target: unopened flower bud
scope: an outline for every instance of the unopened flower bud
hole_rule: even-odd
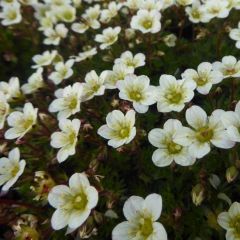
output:
[[[226,178],[228,183],[230,183],[234,181],[237,177],[239,173],[238,169],[234,166],[229,167],[226,171]]]
[[[201,204],[204,199],[204,188],[201,184],[197,184],[197,185],[193,187],[191,195],[192,195],[192,199],[193,203],[197,206],[201,205]]]
[[[130,40],[134,38],[135,36],[135,30],[134,30],[130,28],[129,28],[125,30],[125,36],[127,40]]]

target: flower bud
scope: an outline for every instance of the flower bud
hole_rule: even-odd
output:
[[[226,171],[226,178],[228,183],[230,183],[234,181],[238,175],[239,173],[238,169],[234,166],[229,167]]]
[[[197,206],[201,205],[201,204],[204,199],[204,186],[203,188],[202,184],[197,184],[197,185],[193,187],[191,195],[192,195],[192,199],[193,203]]]
[[[127,40],[130,40],[134,38],[135,36],[135,30],[134,30],[130,28],[129,28],[125,30],[125,36]]]

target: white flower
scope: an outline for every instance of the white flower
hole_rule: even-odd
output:
[[[97,205],[98,199],[98,193],[96,189],[92,186],[90,184],[85,174],[79,173],[75,173],[70,177],[69,182],[69,187],[65,185],[59,185],[52,188],[48,196],[48,200],[51,206],[57,208],[52,217],[51,222],[53,229],[58,230],[63,228],[67,226],[71,229],[75,229],[79,227],[86,221],[90,214],[92,209]]]
[[[0,12],[0,19],[4,19],[1,22],[2,25],[7,26],[19,23],[20,21],[21,23],[22,17],[21,13],[20,4],[17,2],[16,2],[13,4],[6,5],[2,8],[2,12]]]
[[[25,160],[20,160],[20,152],[18,148],[15,148],[9,152],[8,157],[9,158],[5,157],[0,158],[0,185],[3,185],[2,190],[4,191],[8,191],[10,187],[12,187],[18,179],[22,174],[24,170],[26,164]]]
[[[30,94],[35,92],[39,89],[44,87],[44,82],[42,74],[43,72],[43,68],[38,68],[36,72],[31,75],[28,79],[28,83],[23,84],[21,88],[24,94]]]
[[[214,0],[208,0],[205,5],[207,13],[211,16],[211,18],[217,17],[218,18],[225,18],[229,15],[229,11],[231,11],[227,8],[228,6],[228,2],[225,0],[218,1]]]
[[[187,128],[182,128],[175,134],[174,141],[179,144],[185,146],[189,146],[189,150],[191,155],[197,158],[201,158],[208,154],[211,150],[210,143],[219,148],[228,149],[233,147],[235,143],[228,139],[227,133],[222,123],[221,118],[224,111],[222,110],[215,110],[209,118],[205,111],[201,108],[197,106],[191,106],[186,112],[186,118],[187,122],[193,129]]]
[[[197,71],[193,69],[188,69],[182,74],[182,78],[187,81],[193,81],[196,83],[197,87],[197,91],[202,94],[206,94],[205,95],[209,93],[211,89],[213,84],[215,84],[220,83],[223,79],[223,75],[220,71],[214,70],[212,64],[207,62],[203,62],[198,66]]]
[[[33,58],[34,63],[35,61],[35,65],[31,67],[34,68],[38,68],[43,66],[47,66],[50,65],[56,56],[57,55],[57,51],[56,50],[50,51],[52,52],[48,51],[45,51],[44,53],[40,55],[35,55]]]
[[[143,76],[138,76],[131,74],[132,75],[127,75],[123,81],[119,81],[117,82],[117,86],[120,91],[119,94],[119,98],[133,102],[133,106],[136,111],[140,113],[144,113],[148,111],[149,105],[156,103],[156,91],[155,87],[151,86],[150,85],[150,80],[147,76],[141,75]]]
[[[133,16],[131,22],[131,28],[138,30],[145,34],[146,33],[156,33],[160,31],[161,27],[161,21],[160,23],[161,16],[160,12],[159,12],[155,10],[150,11],[146,10],[139,10],[137,13],[137,15]]]
[[[20,89],[20,87],[19,78],[15,77],[11,77],[8,83],[6,82],[0,82],[0,90],[6,97],[8,101],[9,102],[10,102],[16,99],[21,97],[22,95]]]
[[[114,63],[116,64],[120,63],[124,64],[129,67],[137,68],[145,65],[145,60],[146,58],[144,54],[140,53],[133,55],[133,53],[129,51],[125,51],[127,52],[122,53],[120,57],[120,58],[115,59]]]
[[[30,103],[25,103],[24,107],[22,112],[18,111],[15,111],[10,114],[7,119],[8,124],[11,128],[5,132],[5,138],[7,139],[11,139],[22,138],[26,133],[30,131],[35,124],[36,124],[37,118],[38,109],[33,107],[34,106]]]
[[[118,36],[121,30],[121,27],[117,27],[113,28],[111,27],[107,27],[109,28],[104,29],[102,33],[103,34],[97,34],[95,38],[95,41],[101,43],[100,47],[101,49],[105,49],[112,45],[113,44],[118,40]]]
[[[224,125],[227,131],[229,139],[236,142],[240,142],[240,101],[236,104],[235,112],[231,111],[226,111],[228,112],[223,113],[222,118],[223,125]]]
[[[150,143],[154,146],[158,148],[158,149],[153,152],[152,159],[154,164],[159,167],[163,167],[168,166],[174,161],[178,164],[184,166],[188,166],[194,164],[196,160],[196,158],[191,155],[189,151],[189,148],[178,144],[174,142],[174,137],[177,131],[183,127],[180,121],[178,120],[169,119],[164,125],[162,129],[157,128],[150,131],[148,137]]]
[[[92,99],[95,96],[100,96],[104,94],[105,90],[104,81],[105,77],[105,73],[104,72],[99,76],[98,77],[97,73],[93,70],[86,74],[85,79],[85,83],[83,83],[83,97],[84,101]]]
[[[189,20],[194,23],[198,23],[201,22],[205,23],[210,21],[211,19],[211,15],[207,13],[205,5],[201,5],[200,1],[198,0],[194,0],[194,1],[191,7],[189,6],[185,8],[185,10],[188,16],[189,16]]]
[[[98,134],[103,137],[107,139],[109,139],[108,144],[110,146],[117,148],[132,141],[136,134],[136,128],[134,127],[135,121],[135,111],[131,110],[130,110],[124,115],[121,111],[117,110],[114,110],[108,114],[106,118],[106,123],[108,124],[101,126],[98,130]]]
[[[180,5],[185,6],[189,5],[193,3],[193,0],[176,0],[176,4],[177,3]]]
[[[47,37],[44,40],[44,44],[49,45],[59,45],[61,39],[66,38],[68,33],[68,29],[66,28],[64,24],[57,24],[54,29],[52,28],[48,28],[44,30],[44,35]]]
[[[238,24],[238,28],[235,28],[231,30],[229,36],[230,34],[230,38],[236,41],[236,46],[239,50],[240,48],[240,21]]]
[[[81,52],[77,55],[79,56],[75,56],[73,57],[75,61],[76,62],[80,62],[84,60],[92,58],[93,56],[97,54],[97,50],[94,46],[93,48],[91,48],[83,52]]]
[[[116,16],[117,16],[119,10],[122,6],[122,4],[121,3],[111,2],[108,4],[108,8],[101,11],[101,14],[100,21],[104,23],[108,23],[110,20]]]
[[[62,132],[56,132],[51,135],[51,146],[55,148],[60,148],[57,155],[57,159],[60,163],[64,161],[70,156],[74,155],[76,151],[75,148],[77,141],[77,139],[81,123],[80,124],[80,120],[76,119],[71,120],[67,119],[61,119],[59,122],[59,127],[61,131]]]
[[[127,220],[119,224],[113,229],[112,236],[112,240],[131,240],[135,239],[148,240],[167,240],[167,234],[165,229],[161,223],[157,222],[161,214],[162,210],[162,197],[157,194],[149,194],[144,200],[142,197],[134,196],[130,197],[125,203],[123,209],[123,213]]]
[[[125,4],[127,7],[133,10],[137,10],[140,9],[144,2],[144,0],[127,0]]]
[[[162,9],[163,5],[163,1],[155,0],[144,0],[142,4],[139,6],[141,9],[145,9],[149,11],[154,10],[160,11]]]
[[[80,111],[80,106],[83,89],[83,86],[78,81],[71,86],[68,86],[63,89],[60,89],[55,92],[56,99],[50,104],[49,109],[50,112],[58,112],[58,119],[67,118],[72,115]]]
[[[229,212],[222,212],[222,213],[218,215],[217,221],[220,226],[227,231],[226,234],[226,240],[238,240],[240,235],[239,224],[240,226],[240,203],[236,202],[234,202],[230,207],[228,211]]]
[[[73,23],[72,26],[72,30],[78,33],[83,33],[90,28],[95,29],[99,29],[101,25],[100,24],[98,20],[100,13],[100,6],[98,5],[96,5],[93,7],[88,8],[84,14],[80,17],[84,20],[80,23]]]
[[[55,71],[53,72],[49,75],[49,79],[53,81],[56,85],[60,84],[64,79],[66,79],[70,78],[73,74],[72,65],[73,67],[74,61],[75,60],[71,59],[66,62],[67,63],[62,62],[58,62],[54,67],[55,67]]]
[[[226,56],[222,58],[222,62],[217,62],[213,63],[213,69],[222,72],[224,78],[233,77],[240,77],[240,61],[236,61],[238,60],[234,57],[232,56]]]
[[[7,99],[5,95],[0,91],[0,128],[1,130],[4,126],[5,121],[7,116],[9,113],[10,106],[9,105],[7,101]]]
[[[118,63],[113,66],[113,71],[107,70],[103,72],[105,75],[105,81],[104,83],[107,89],[115,89],[117,88],[116,83],[119,81],[124,80],[124,79],[128,74],[132,74],[134,72],[134,68],[126,65],[122,63]]]
[[[172,6],[176,3],[176,0],[163,0],[163,10],[164,10]]]
[[[61,6],[56,7],[58,6],[56,6],[54,7],[55,13],[56,14],[58,18],[64,22],[69,23],[73,22],[76,18],[76,8],[70,5],[64,4]]]
[[[187,102],[191,101],[194,96],[194,90],[196,86],[193,81],[177,80],[174,76],[168,75],[162,75],[159,80],[160,86],[157,91],[157,107],[159,112],[168,112],[175,111],[179,112],[183,110],[184,107]]]

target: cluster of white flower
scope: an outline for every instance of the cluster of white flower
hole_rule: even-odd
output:
[[[228,17],[229,14],[232,9],[240,9],[240,4],[239,0],[218,0],[220,1],[212,0],[206,0],[202,1],[198,0],[177,0],[177,1],[180,5],[187,6],[185,9],[190,21],[194,23],[198,23],[201,22],[205,23],[209,22],[214,18],[224,18]]]
[[[180,113],[186,108],[185,117],[188,127],[184,126],[179,119],[168,119],[161,128],[152,129],[147,136],[149,141],[156,149],[152,156],[153,163],[159,167],[169,166],[174,162],[183,166],[193,165],[197,160],[209,154],[213,147],[228,149],[240,142],[240,100],[236,105],[235,111],[214,110],[209,116],[200,106],[191,106],[191,102],[196,94],[208,95],[213,86],[220,83],[227,78],[240,78],[240,61],[233,56],[224,56],[221,61],[212,63],[203,61],[196,69],[186,69],[178,80],[174,75],[161,74],[159,81],[159,86],[153,86],[149,77],[145,75],[137,75],[136,69],[145,66],[146,56],[142,53],[134,53],[130,51],[124,51],[119,58],[115,58],[112,70],[104,70],[98,74],[94,69],[86,73],[84,81],[65,84],[74,74],[74,65],[94,56],[101,50],[107,50],[120,39],[120,35],[124,29],[117,25],[104,27],[120,14],[132,16],[124,33],[130,37],[135,34],[157,34],[161,29],[161,17],[164,10],[174,5],[183,6],[191,22],[196,23],[201,22],[205,23],[214,18],[227,18],[231,9],[240,9],[240,0],[161,0],[142,0],[112,1],[105,4],[98,3],[85,9],[79,17],[78,12],[82,3],[78,0],[45,0],[41,3],[36,0],[14,0],[10,1],[2,0],[0,17],[3,25],[11,25],[19,23],[22,19],[21,11],[22,5],[31,5],[35,12],[35,17],[39,23],[39,29],[44,37],[43,44],[48,45],[60,45],[62,40],[68,37],[70,31],[74,34],[85,34],[94,30],[102,30],[92,38],[100,46],[84,46],[81,52],[64,60],[57,50],[47,50],[40,54],[32,56],[34,72],[21,87],[18,77],[13,77],[7,82],[0,82],[0,130],[4,129],[7,121],[8,127],[4,133],[5,139],[10,140],[15,139],[20,140],[34,128],[40,117],[40,110],[34,107],[28,100],[27,96],[47,87],[48,82],[53,85],[55,99],[48,105],[48,110],[56,119],[60,130],[51,133],[50,145],[59,150],[56,156],[59,164],[75,154],[81,125],[78,114],[81,110],[81,104],[103,94],[109,90],[117,91],[120,99],[132,104],[133,109],[126,111],[114,110],[106,115],[106,124],[98,128],[98,134],[108,140],[108,145],[114,148],[118,148],[133,141],[137,132],[135,125],[136,119],[136,113],[144,114],[148,111],[150,106],[156,104],[159,113]],[[51,191],[48,197],[49,202],[56,210],[52,217],[52,227],[57,230],[68,226],[71,231],[82,225],[98,202],[98,191],[91,186],[86,175],[82,173],[74,173],[69,180],[69,186],[61,185],[55,186]],[[129,197],[124,206],[123,211],[127,221],[116,226],[112,234],[113,240],[131,239],[154,240],[167,240],[167,234],[163,226],[157,222],[162,210],[162,197],[157,194],[151,194],[144,199],[136,196]],[[7,191],[17,180],[24,170],[25,166],[25,160],[20,160],[20,150],[16,148],[9,152],[8,158],[4,157],[0,159],[0,185],[3,185],[2,190]],[[228,213],[222,213],[219,217],[219,224],[227,230],[227,239],[235,239],[240,236],[239,229],[239,204],[235,203],[230,209]],[[229,36],[237,42],[235,47],[240,48],[240,24],[238,29],[232,29]],[[167,46],[175,46],[176,38],[175,34],[169,34],[163,39]],[[21,108],[12,105],[18,98],[26,102]]]

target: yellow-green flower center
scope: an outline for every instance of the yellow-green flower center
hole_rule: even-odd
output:
[[[207,83],[209,79],[207,75],[201,75],[203,76],[199,75],[199,77],[195,79],[194,79],[198,86],[203,86]]]
[[[202,143],[209,142],[213,137],[214,133],[212,129],[207,126],[205,127],[203,127],[199,129],[198,130],[196,134],[196,137],[198,141]]]
[[[237,215],[237,216],[232,219],[231,219],[229,224],[230,228],[234,229],[234,235],[236,239],[240,238],[240,215]]]
[[[81,210],[85,209],[86,205],[87,205],[88,201],[86,194],[83,192],[80,193],[75,196],[74,197],[72,201],[72,208],[77,210]]]
[[[128,126],[124,126],[126,127],[122,127],[119,131],[119,134],[120,138],[125,138],[129,137],[130,132],[130,128]]]
[[[182,100],[183,96],[182,92],[179,90],[172,90],[168,92],[165,97],[166,97],[166,98],[169,102],[171,104],[177,104]]]
[[[141,235],[145,238],[143,239],[147,239],[153,232],[153,223],[151,219],[149,218],[143,218],[142,220],[141,218],[140,229]]]
[[[74,18],[74,16],[72,12],[70,11],[65,11],[64,13],[63,11],[62,17],[65,21],[69,21],[69,22],[73,20]]]
[[[139,91],[130,91],[129,94],[130,99],[133,100],[137,101],[137,102],[141,100],[142,98],[142,93]]]
[[[68,141],[70,145],[73,145],[75,143],[76,139],[76,137],[77,137],[75,132],[73,131],[72,130],[68,136]]]
[[[167,148],[169,153],[172,154],[179,154],[177,153],[181,152],[182,148],[182,146],[175,143],[171,141],[171,142],[168,143]]]
[[[77,108],[78,104],[78,100],[76,96],[71,96],[70,98],[69,96],[68,103],[68,108],[73,110]]]
[[[142,26],[146,29],[148,29],[152,28],[153,22],[150,20],[146,20],[142,22]]]
[[[31,118],[27,118],[29,119],[24,119],[22,123],[19,124],[22,124],[22,128],[24,129],[28,129],[31,128],[34,123],[34,120]]]
[[[16,11],[12,10],[8,12],[7,17],[9,20],[15,20],[17,18],[17,14]]]
[[[11,176],[14,177],[16,176],[19,171],[20,170],[19,165],[14,165],[12,169],[11,170]]]
[[[200,19],[201,17],[201,16],[200,12],[196,9],[194,9],[191,14],[192,14],[192,17],[196,19]]]
[[[233,69],[226,69],[224,72],[224,74],[225,76],[232,75],[236,74],[237,72],[235,68],[231,68]]]
[[[117,38],[115,35],[109,35],[106,40],[106,43],[111,44],[115,42]]]

